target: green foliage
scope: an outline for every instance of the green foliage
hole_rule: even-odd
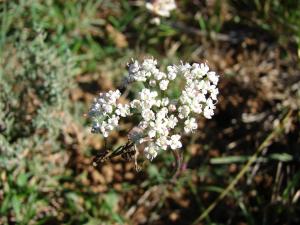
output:
[[[0,96],[1,102],[1,109],[0,118],[7,129],[1,134],[4,145],[9,145],[5,140],[11,144],[15,143],[19,141],[25,144],[22,148],[31,148],[39,143],[31,143],[26,147],[25,139],[44,129],[49,134],[47,138],[56,138],[61,125],[59,113],[67,109],[68,101],[66,90],[71,88],[72,84],[71,80],[73,71],[73,65],[70,54],[66,51],[59,52],[54,46],[52,47],[45,43],[45,35],[42,33],[35,33],[36,37],[32,38],[23,36],[18,45],[14,46],[8,42],[9,49],[4,49],[0,75],[1,85],[2,91]],[[23,153],[14,151],[16,155]],[[9,150],[2,150],[5,152]]]
[[[236,8],[241,10],[236,11],[235,19],[241,23],[249,25],[253,27],[258,27],[264,30],[267,30],[276,35],[281,43],[284,44],[291,41],[291,39],[299,43],[300,37],[300,2],[292,0],[250,0],[252,1],[244,0],[230,0],[231,4]],[[251,15],[249,20],[249,14]]]
[[[57,140],[62,129],[63,119],[68,113],[70,105],[67,91],[73,87],[74,65],[73,57],[67,47],[57,48],[52,41],[48,41],[49,35],[43,28],[38,28],[34,23],[24,24],[22,17],[28,16],[27,12],[29,5],[23,1],[18,5],[12,2],[6,3],[1,3],[2,11],[1,16],[2,20],[0,86],[0,119],[3,129],[0,134],[0,164],[2,180],[0,186],[4,193],[1,206],[2,223],[9,223],[9,217],[3,216],[11,214],[13,221],[23,224],[27,224],[35,219],[44,210],[49,207],[51,196],[44,194],[45,190],[55,190],[59,180],[57,176],[64,174],[67,156],[67,152],[61,149],[61,143]]]

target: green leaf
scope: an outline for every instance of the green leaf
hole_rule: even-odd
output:
[[[19,174],[19,176],[17,178],[17,185],[21,187],[24,187],[27,183],[28,179],[30,176],[30,174],[28,173],[21,173],[23,174]]]
[[[274,160],[276,160],[284,162],[292,161],[293,160],[293,156],[287,153],[272,153],[274,154],[270,154],[270,158]]]
[[[212,158],[210,161],[211,164],[224,164],[239,163],[246,162],[248,160],[248,156],[226,156],[224,157],[220,157]]]
[[[20,197],[16,195],[15,194],[12,198],[12,206],[14,211],[16,215],[17,220],[20,220],[21,218],[21,203],[22,205]]]

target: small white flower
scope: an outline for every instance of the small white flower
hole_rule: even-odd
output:
[[[178,108],[179,116],[178,114],[179,118],[180,118],[182,119],[188,117],[188,116],[190,113],[190,108],[188,106],[184,105],[185,106],[181,106]]]
[[[169,141],[169,145],[173,151],[174,150],[182,147],[182,143],[180,142],[181,136],[179,135],[172,135]]]
[[[153,72],[154,77],[157,81],[162,80],[164,78],[166,78],[166,74],[165,73],[158,70],[158,72],[157,70],[154,74]]]
[[[125,117],[129,115],[130,114],[130,110],[129,105],[125,104],[124,105],[120,104],[117,105],[116,114],[122,117]]]
[[[149,109],[144,109],[142,112],[142,116],[145,121],[149,121],[154,119],[155,117],[155,115],[153,111]]]
[[[208,65],[205,63],[206,64],[202,63],[199,65],[198,63],[199,67],[200,71],[199,70],[200,74],[199,74],[201,77],[208,73],[209,69]]]
[[[210,85],[209,89],[210,95],[210,96],[213,100],[217,100],[217,95],[219,94],[219,90],[217,89],[215,85]]]
[[[174,80],[176,78],[177,74],[178,71],[176,66],[172,65],[174,66],[168,66],[167,69],[168,73],[167,76],[169,80]]]
[[[171,115],[168,119],[167,123],[169,128],[173,129],[177,124],[178,123],[178,119],[173,115]]]
[[[101,129],[102,134],[104,137],[108,137],[109,133],[104,129]]]
[[[108,124],[114,127],[118,126],[118,124],[120,117],[115,115],[112,116],[112,117],[108,119]]]
[[[211,119],[214,114],[213,109],[212,109],[207,106],[204,108],[204,115],[207,119]]]
[[[121,95],[120,91],[119,90],[113,91],[112,90],[110,91],[106,94],[106,96],[113,105],[116,101]]]
[[[215,72],[211,71],[207,73],[207,76],[210,81],[215,85],[217,85],[217,84],[219,80],[219,76],[217,76]]]
[[[196,101],[200,103],[201,102],[206,102],[207,98],[206,100],[205,93],[204,95],[201,91],[201,93],[199,93],[194,97],[196,97]]]
[[[147,79],[147,75],[148,75],[146,71],[138,71],[137,73],[133,74],[133,79],[137,81],[145,82]]]
[[[169,103],[169,98],[165,97],[167,98],[163,98],[161,101],[161,105],[164,107],[166,107]]]
[[[168,113],[168,109],[165,107],[162,108],[162,109],[157,112],[156,117],[158,120],[162,120],[162,119],[166,118],[166,117]]]
[[[151,161],[157,156],[159,149],[154,143],[150,143],[146,148],[145,146],[144,153],[146,157],[147,158]]]
[[[191,110],[195,113],[200,114],[202,111],[202,104],[198,103],[200,102],[196,100],[198,99],[194,99],[192,103],[190,104]]]
[[[156,85],[156,80],[152,79],[149,81],[149,85],[153,87],[157,86]]]
[[[167,150],[168,145],[168,141],[166,136],[162,136],[158,138],[156,144],[157,142],[157,145],[161,147],[163,150]]]
[[[151,108],[156,102],[155,98],[157,97],[158,93],[155,91],[151,91],[150,89],[146,89],[146,88],[144,89],[139,93],[142,107]]]
[[[161,90],[166,90],[168,86],[169,82],[168,80],[162,80],[161,82],[160,80],[159,86]]]
[[[156,0],[151,2],[147,2],[146,4],[146,8],[150,11],[160,16],[165,17],[169,17],[170,15],[170,11],[176,9],[176,5],[175,0]]]
[[[193,132],[193,130],[197,129],[198,125],[197,126],[196,120],[195,118],[191,118],[187,120],[183,123],[185,124],[184,131],[187,133]]]
[[[162,101],[158,99],[157,99],[154,105],[158,107],[161,107],[162,103]]]
[[[109,104],[103,104],[102,107],[104,112],[109,114],[112,113],[113,109],[113,105]]]
[[[150,129],[148,133],[148,135],[150,138],[154,138],[156,135],[156,131],[154,129]]]
[[[156,134],[158,134],[162,136],[168,136],[169,132],[167,125],[162,119],[156,119],[154,123],[154,121],[151,121],[149,124],[151,128],[151,130],[154,130]],[[153,133],[149,134],[152,136],[153,136]]]
[[[182,104],[185,104],[190,105],[192,103],[194,96],[193,92],[195,91],[191,90],[188,90],[188,88],[185,89],[187,90],[182,91],[182,95],[180,96],[180,100]]]
[[[159,17],[155,17],[151,19],[150,22],[150,23],[158,26],[158,24],[159,26],[161,21]]]
[[[169,111],[171,112],[175,112],[176,110],[176,105],[174,104],[170,104],[168,107]]]
[[[208,98],[206,103],[209,108],[214,109],[215,109],[215,105],[212,100],[212,99],[209,98],[209,100]]]
[[[147,71],[151,72],[156,69],[157,62],[158,61],[152,58],[147,58],[149,59],[145,59],[142,64],[143,69]]]
[[[104,137],[108,137],[108,135],[110,130],[108,128],[108,124],[104,121],[103,121],[100,127],[100,130]]]
[[[185,76],[189,73],[190,73],[191,65],[188,63],[183,64],[183,62],[179,67],[179,71]]]

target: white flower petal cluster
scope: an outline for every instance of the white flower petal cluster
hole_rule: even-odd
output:
[[[177,6],[176,5],[175,0],[152,0],[151,2],[147,2],[146,4],[146,8],[150,11],[154,13],[159,16],[165,17],[169,17],[172,10],[176,9]]]
[[[145,146],[144,153],[147,159],[148,158],[149,160],[153,160],[157,155],[159,150],[158,146],[153,143],[150,143],[146,148]]]
[[[177,134],[178,135],[172,135],[169,141],[169,144],[171,148],[172,149],[174,150],[182,147],[182,143],[180,141],[181,136]]]
[[[191,65],[189,64],[183,64],[179,67],[182,73],[186,80],[186,84],[184,89],[180,98],[180,103],[181,105],[178,110],[180,118],[188,118],[191,113],[199,114],[203,112],[203,114],[206,118],[211,119],[214,114],[215,104],[217,100],[218,91],[217,84],[220,77],[214,72],[209,70],[208,65],[203,63],[199,64],[195,63]]]
[[[189,133],[194,131],[192,130],[196,130],[198,126],[196,122],[196,119],[194,118],[191,118],[187,119],[184,123],[185,127],[184,125],[184,129],[185,133]]]
[[[118,126],[119,118],[137,114],[139,120],[135,129],[139,131],[128,135],[130,140],[137,144],[143,143],[145,157],[152,161],[158,155],[159,151],[170,149],[174,150],[182,148],[181,138],[182,134],[189,134],[194,132],[198,127],[196,117],[200,114],[209,119],[214,115],[215,105],[217,101],[218,90],[217,85],[220,77],[214,72],[210,70],[207,64],[201,63],[172,65],[168,66],[166,72],[160,71],[157,66],[157,60],[150,58],[140,62],[133,60],[128,66],[128,73],[127,81],[142,83],[144,88],[141,88],[136,95],[136,99],[132,99],[129,104],[121,104],[117,102],[120,97],[120,91],[111,91],[106,94],[102,93],[92,106],[89,113],[93,120],[92,131],[101,133],[106,137],[111,130]],[[178,87],[183,87],[178,98],[173,96],[172,90],[178,90]],[[182,85],[177,85],[181,82]]]
[[[109,133],[113,130],[118,126],[120,117],[125,117],[130,115],[130,109],[129,105],[116,104],[121,95],[120,90],[115,91],[110,91],[106,93],[100,93],[98,98],[95,98],[93,103],[89,111],[89,116],[92,121],[92,132],[95,133],[99,132],[103,134],[104,137],[108,137]]]

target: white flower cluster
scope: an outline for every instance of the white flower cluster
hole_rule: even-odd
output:
[[[93,124],[92,131],[102,133],[106,137],[110,131],[117,126],[120,117],[124,117],[134,114],[140,116],[140,120],[137,126],[139,133],[133,141],[137,144],[145,143],[144,155],[151,160],[156,157],[159,151],[170,149],[174,150],[182,147],[181,137],[183,133],[189,134],[197,129],[196,115],[202,114],[208,119],[212,118],[217,100],[218,91],[217,84],[220,77],[214,72],[209,70],[208,65],[203,63],[172,65],[168,66],[166,72],[160,71],[157,66],[157,61],[154,59],[145,59],[141,64],[137,61],[133,61],[128,65],[129,73],[127,80],[129,83],[138,82],[143,83],[144,88],[139,91],[136,98],[131,101],[128,105],[123,105],[116,103],[121,93],[118,91],[111,91],[105,94],[102,93],[95,101],[90,111],[90,115],[93,120]],[[180,97],[174,97],[174,89],[177,93],[179,87],[184,87],[179,91]]]
[[[120,117],[125,117],[130,114],[130,110],[129,105],[123,104],[117,104],[117,100],[120,98],[121,94],[119,90],[114,91],[110,91],[106,93],[100,93],[98,98],[94,100],[89,112],[89,116],[92,118],[92,133],[98,133],[98,132],[102,133],[104,137],[108,137],[109,132],[111,132],[114,128],[118,126],[119,121]]]
[[[180,119],[187,118],[191,112],[198,114],[203,113],[206,118],[211,119],[212,115],[214,115],[215,103],[217,99],[218,92],[217,85],[219,78],[214,71],[209,71],[209,68],[207,64],[200,64],[194,63],[193,65],[187,64],[183,65],[179,68],[186,80],[186,84],[184,89],[180,98],[181,105],[178,110]],[[192,124],[193,122],[191,121],[187,124]]]
[[[151,2],[147,2],[146,4],[146,8],[150,11],[158,15],[159,16],[165,17],[169,17],[172,10],[176,9],[176,5],[175,0],[152,0]]]

